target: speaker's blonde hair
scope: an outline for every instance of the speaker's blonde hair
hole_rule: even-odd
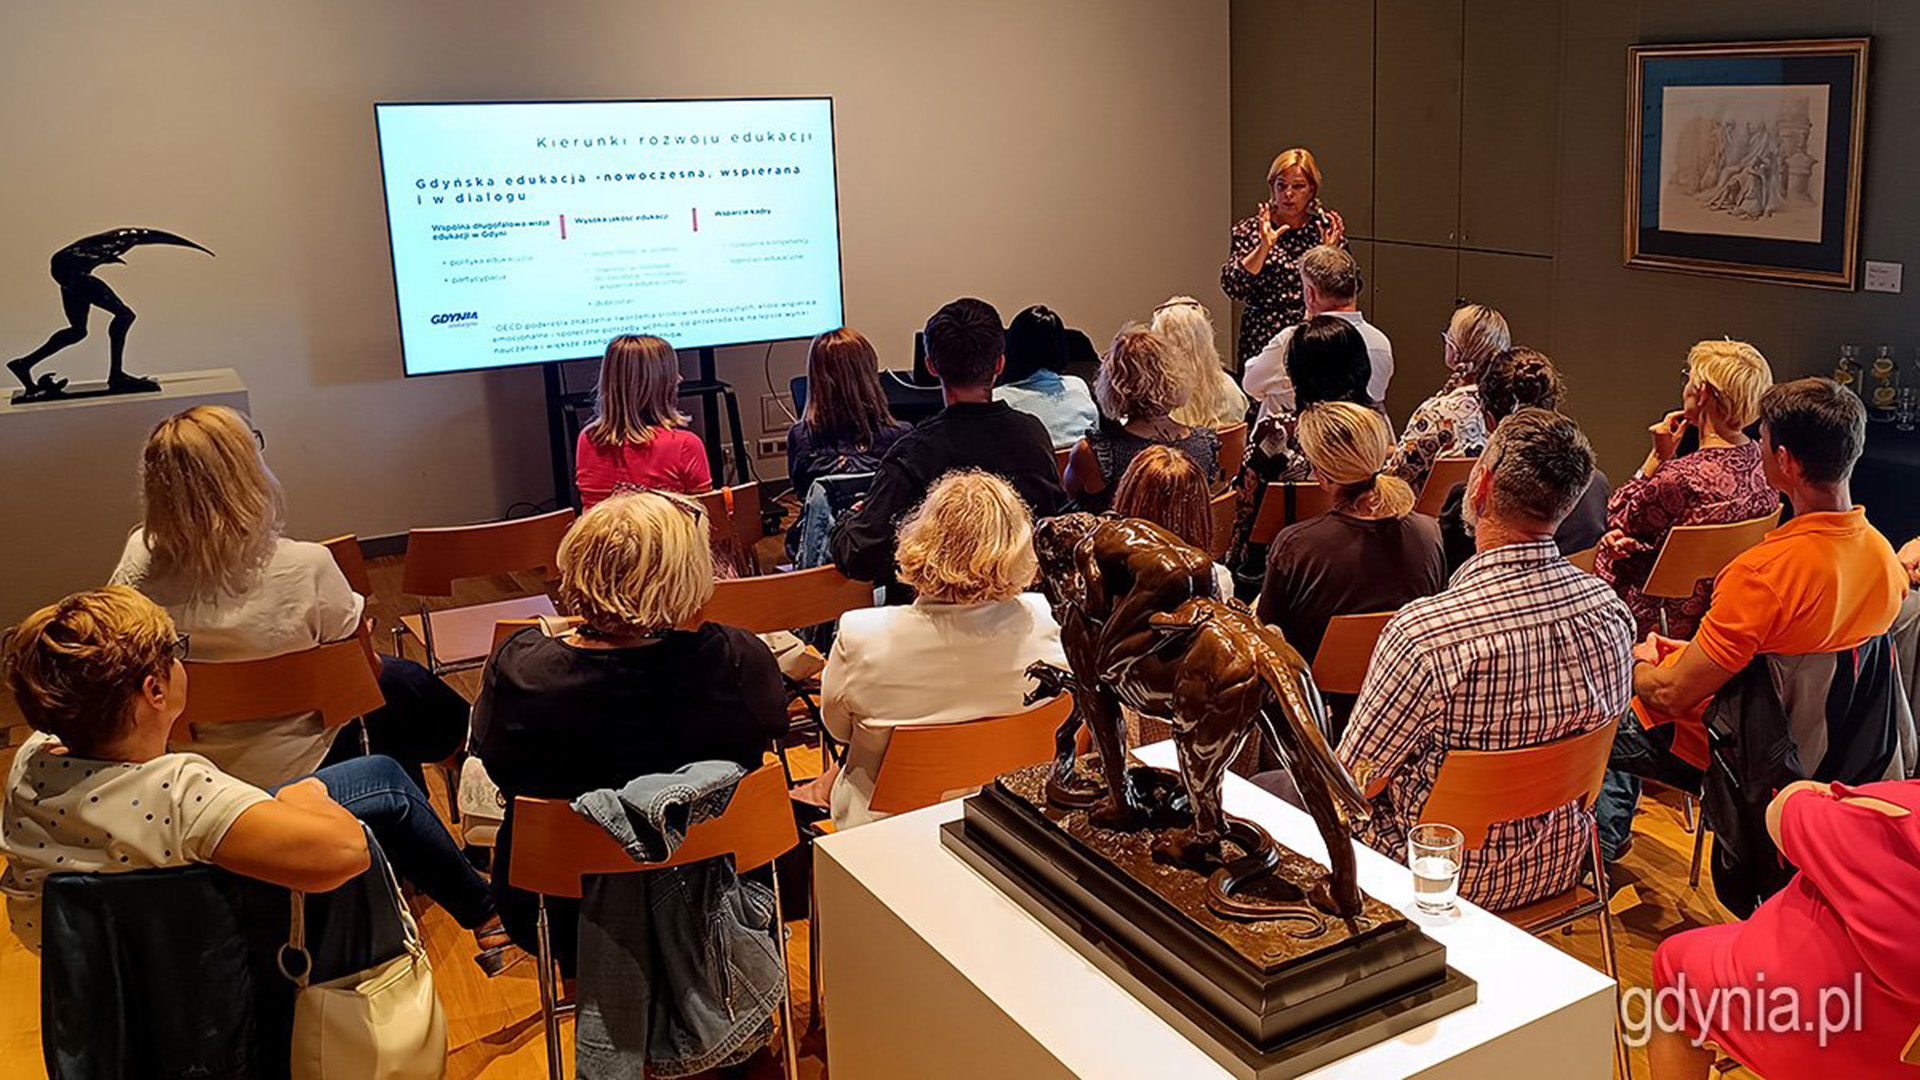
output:
[[[1283,151],[1272,160],[1267,175],[1267,183],[1269,187],[1287,168],[1299,168],[1312,186],[1316,196],[1322,180],[1321,172],[1312,153],[1304,147],[1294,147]]]
[[[1314,468],[1332,487],[1337,507],[1361,509],[1382,517],[1401,517],[1411,512],[1417,499],[1406,481],[1381,471],[1395,444],[1387,423],[1375,409],[1348,402],[1329,402],[1308,407],[1298,421],[1298,436],[1303,453]]]
[[[117,585],[74,594],[34,612],[8,633],[0,659],[8,686],[26,719],[36,729],[53,735],[80,754],[110,742],[124,732],[131,720],[133,700],[148,677],[170,678],[176,629],[167,612],[131,586]]]
[[[1687,359],[1691,381],[1708,385],[1725,405],[1727,421],[1737,428],[1748,428],[1759,418],[1761,398],[1774,383],[1769,363],[1757,348],[1746,342],[1723,339],[1699,341],[1690,349]]]
[[[563,539],[558,552],[561,597],[568,609],[599,634],[618,636],[657,634],[687,623],[703,609],[714,591],[714,567],[704,511],[698,502],[664,492],[644,491],[618,494],[596,505],[574,524]]]
[[[143,537],[151,558],[147,580],[151,590],[171,601],[206,600],[246,592],[272,552],[283,526],[284,500],[280,485],[265,463],[251,426],[236,412],[226,407],[201,405],[163,419],[151,433],[142,453],[141,475],[144,510]]]
[[[650,335],[622,335],[610,341],[602,361],[597,382],[595,418],[584,428],[588,440],[599,446],[643,445],[649,442],[657,429],[684,426],[690,419],[677,408],[679,377],[677,353],[667,341]]]
[[[996,602],[1012,598],[1034,583],[1038,568],[1032,541],[1032,519],[1026,504],[1003,478],[977,470],[948,472],[934,484],[926,498],[899,527],[896,556],[899,580],[915,589],[922,598],[936,602],[963,604]]]

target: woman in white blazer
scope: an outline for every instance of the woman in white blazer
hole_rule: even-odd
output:
[[[1021,712],[1031,682],[1024,672],[1036,660],[1065,666],[1058,627],[1044,598],[1026,591],[1037,574],[1029,510],[1008,483],[998,477],[975,470],[945,474],[899,529],[897,547],[898,579],[916,589],[919,598],[911,605],[860,610],[844,614],[822,678],[822,714],[829,732],[850,746],[844,767],[831,787],[830,808],[837,829],[885,817],[867,808],[894,727],[958,722]]]

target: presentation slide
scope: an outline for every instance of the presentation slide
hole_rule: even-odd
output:
[[[681,350],[806,337],[843,325],[842,292],[830,98],[675,101],[375,105],[405,371],[409,376],[598,357],[612,337],[626,333],[656,334]]]

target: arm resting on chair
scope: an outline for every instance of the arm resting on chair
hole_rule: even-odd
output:
[[[328,892],[368,869],[370,861],[363,827],[355,817],[328,797],[319,781],[310,779],[284,787],[272,801],[261,802],[240,813],[213,852],[213,863],[229,871],[304,892]]]

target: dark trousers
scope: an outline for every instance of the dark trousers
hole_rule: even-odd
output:
[[[1595,811],[1603,858],[1616,859],[1630,837],[1643,778],[1651,779],[1699,796],[1704,776],[1702,771],[1672,754],[1673,727],[1665,724],[1650,733],[1630,708],[1620,719]]]
[[[421,764],[444,761],[464,748],[468,732],[469,706],[460,694],[418,662],[383,655],[379,684],[387,703],[363,718],[371,753],[395,759],[423,791],[425,784]],[[323,765],[332,765],[359,757],[362,751],[358,734],[349,728],[336,739]]]

